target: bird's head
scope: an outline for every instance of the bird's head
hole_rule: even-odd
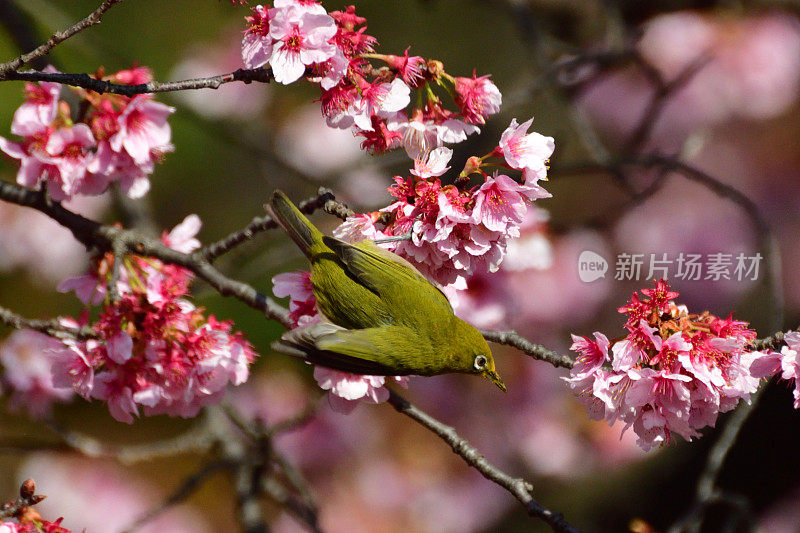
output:
[[[454,339],[458,345],[458,360],[463,372],[480,375],[493,383],[506,393],[507,388],[497,372],[491,351],[486,341],[477,329],[463,321],[456,319],[457,323]]]

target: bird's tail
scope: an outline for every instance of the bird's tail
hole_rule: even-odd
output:
[[[323,249],[327,248],[323,242],[323,235],[299,210],[283,192],[276,190],[273,195],[269,208],[270,214],[273,218],[288,234],[309,258]]]

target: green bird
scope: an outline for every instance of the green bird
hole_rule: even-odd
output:
[[[456,317],[446,296],[407,261],[367,240],[351,244],[322,234],[281,191],[276,191],[268,208],[273,219],[279,223],[305,254],[311,263],[311,280],[319,311],[327,320],[286,332],[272,347],[278,351],[302,358],[312,363],[351,373],[370,375],[417,375],[428,376],[449,373],[464,373],[482,375],[506,392],[506,387],[496,371],[491,351],[485,339],[474,327]]]

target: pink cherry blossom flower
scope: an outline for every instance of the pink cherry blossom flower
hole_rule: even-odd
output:
[[[403,110],[410,102],[410,88],[399,78],[395,78],[391,83],[377,82],[373,84],[364,84],[361,88],[361,98],[356,100],[351,107],[350,112],[355,126],[365,131],[372,131],[374,127],[372,117],[380,117],[385,118],[396,112]]]
[[[51,124],[56,118],[61,90],[61,84],[52,82],[41,82],[36,84],[25,82],[25,102],[15,111],[10,131],[17,136],[27,136],[32,135]],[[48,72],[58,72],[51,65],[42,70]]]
[[[451,159],[453,151],[446,147],[439,147],[430,152],[421,154],[419,158],[414,158],[414,169],[410,173],[421,178],[436,177],[441,176],[451,168],[447,164]]]
[[[381,403],[388,400],[389,392],[384,386],[388,379],[392,379],[403,386],[407,386],[408,378],[404,376],[393,377],[389,376],[374,376],[353,374],[323,367],[317,365],[314,370],[314,377],[321,389],[329,391],[328,398],[330,406],[337,412],[346,413],[352,412],[361,400],[373,403]]]
[[[70,127],[55,129],[47,127],[29,135],[22,143],[12,142],[0,137],[0,149],[13,158],[19,159],[21,163],[17,176],[17,182],[24,186],[34,188],[45,182],[48,184],[48,191],[54,199],[61,201],[67,199],[78,192],[86,175],[87,168],[93,157],[91,149],[95,147],[95,141],[89,128],[84,124],[77,124]]]
[[[572,336],[573,343],[570,349],[579,353],[580,355],[575,362],[575,366],[572,373],[574,377],[582,377],[593,372],[602,366],[605,362],[609,361],[609,355],[608,351],[610,343],[607,337],[603,334],[599,332],[594,333],[595,340],[592,340],[587,337]]]
[[[314,14],[327,14],[325,8],[316,0],[275,0],[274,3],[275,8],[288,8],[293,7],[302,12],[306,12]]]
[[[278,298],[290,297],[289,307],[290,311],[289,317],[295,327],[308,325],[320,319],[310,277],[310,271],[297,271],[295,272],[278,274],[272,278],[273,286],[273,292]]]
[[[242,59],[246,67],[251,69],[266,65],[273,53],[273,40],[270,34],[270,21],[275,15],[275,10],[259,5],[251,9],[253,14],[245,18],[248,23],[248,27],[245,31],[242,46]]]
[[[59,349],[60,344],[57,339],[32,330],[15,330],[0,346],[0,362],[4,367],[3,383],[11,392],[10,407],[15,410],[25,409],[33,418],[43,418],[50,414],[53,404],[69,401],[74,397],[72,390],[55,386],[51,376],[49,355],[55,350]]]
[[[333,231],[333,235],[348,242],[357,242],[363,240],[374,240],[386,237],[375,225],[375,221],[372,214],[362,214],[349,217]]]
[[[91,392],[94,386],[94,372],[88,355],[99,346],[99,341],[94,340],[80,341],[64,337],[49,353],[51,361],[50,369],[54,386],[58,388],[72,389],[83,398],[88,400],[91,396]],[[79,321],[69,318],[60,319],[61,324],[73,328],[85,325],[87,321],[85,317]]]
[[[525,191],[525,187],[504,174],[496,174],[486,180],[475,195],[475,206],[473,212],[474,217],[481,222],[488,230],[505,232],[509,224],[519,225],[522,221],[527,210],[525,199],[520,192]]]
[[[417,56],[409,56],[408,52],[410,47],[404,51],[403,56],[389,55],[383,57],[390,68],[397,71],[401,79],[409,86],[416,88],[423,79],[422,69],[425,64],[424,58]]]
[[[294,82],[304,74],[306,67],[316,63],[323,63],[335,55],[336,47],[328,41],[336,34],[336,26],[334,20],[326,13],[316,13],[293,4],[283,8],[275,7],[276,14],[269,23],[270,27],[269,34],[275,42],[269,62],[276,80],[280,83],[287,84]]]
[[[469,135],[480,132],[478,127],[453,118],[440,121],[420,117],[409,120],[404,112],[400,111],[387,119],[387,126],[390,130],[400,132],[402,140],[401,144],[411,159],[416,159],[421,154],[441,146],[446,143],[457,143],[465,141]]]
[[[166,231],[161,240],[169,247],[177,251],[188,254],[201,247],[201,242],[194,237],[199,233],[202,223],[200,219],[197,215],[193,214],[187,216],[181,223],[176,226],[167,234]]]
[[[465,120],[469,123],[476,124],[484,124],[487,117],[498,112],[502,101],[502,95],[494,83],[489,80],[489,75],[478,77],[473,73],[473,78],[457,77],[455,81],[455,90],[456,94],[455,101],[461,110]]]
[[[547,162],[554,150],[554,139],[535,132],[527,133],[532,123],[532,118],[519,126],[514,118],[510,125],[503,133],[499,144],[499,148],[507,163],[512,169],[523,170],[524,181],[534,183],[539,180],[547,180]]]
[[[170,141],[171,135],[171,129],[167,121],[168,116],[174,112],[174,108],[152,100],[148,95],[137,95],[128,102],[118,119],[119,130],[109,139],[110,146],[115,153],[127,152],[138,166],[152,162],[154,150],[159,153],[171,149]]]
[[[782,380],[794,380],[795,388],[793,392],[794,398],[794,407],[800,410],[800,332],[791,331],[786,333],[784,337],[785,346],[783,346],[780,355],[780,367]]]

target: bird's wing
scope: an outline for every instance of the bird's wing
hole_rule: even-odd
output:
[[[423,353],[426,348],[419,345],[420,341],[411,329],[401,326],[389,325],[366,329],[350,330],[325,322],[288,331],[272,346],[275,350],[304,359],[312,363],[347,372],[368,375],[405,375],[413,373],[425,373],[425,368],[415,369],[413,360],[408,357],[408,346]]]
[[[352,274],[365,286],[382,297],[396,293],[398,288],[406,287],[410,281],[415,291],[423,291],[432,296],[433,300],[452,313],[452,307],[447,298],[440,288],[432,283],[419,272],[413,265],[403,258],[379,247],[370,241],[362,241],[354,245],[329,236],[324,236],[323,241],[337,256]]]

